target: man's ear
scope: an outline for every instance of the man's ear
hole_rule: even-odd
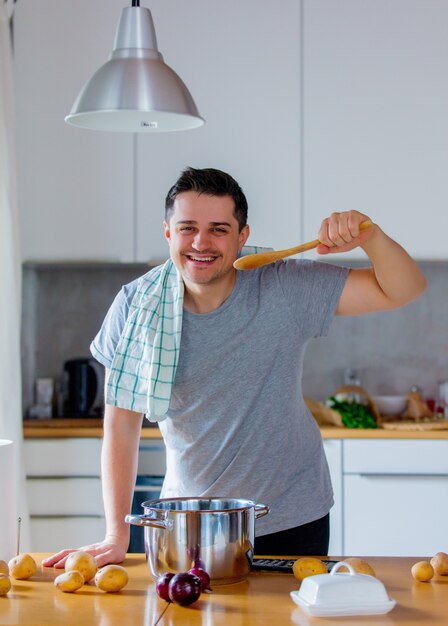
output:
[[[167,224],[164,220],[163,224],[165,240],[166,239],[169,245],[170,242],[170,229],[169,224]]]
[[[248,224],[246,224],[242,229],[239,234],[239,250],[241,251],[242,248],[245,244],[248,238],[250,233],[250,229]]]

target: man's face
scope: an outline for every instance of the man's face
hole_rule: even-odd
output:
[[[169,224],[164,223],[165,235],[169,245],[171,258],[185,281],[198,284],[214,284],[230,272],[234,272],[233,263],[237,257],[249,234],[249,228],[246,224],[240,233],[238,222],[234,215],[234,200],[229,196],[212,196],[191,191],[180,193],[175,200]]]

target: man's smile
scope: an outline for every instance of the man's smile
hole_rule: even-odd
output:
[[[186,256],[188,260],[196,264],[205,266],[210,265],[221,255],[212,254],[208,253],[209,254],[205,254],[191,253],[187,252],[183,254]]]

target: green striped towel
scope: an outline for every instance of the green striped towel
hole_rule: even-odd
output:
[[[131,303],[129,313],[111,365],[106,394],[106,403],[115,406],[145,414],[150,421],[160,421],[165,419],[170,403],[172,387],[178,362],[182,325],[184,285],[180,275],[170,259],[163,264],[153,269],[140,278],[136,292]]]

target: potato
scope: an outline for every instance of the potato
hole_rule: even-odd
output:
[[[96,561],[91,554],[83,551],[75,551],[69,555],[65,563],[65,571],[67,572],[75,570],[80,572],[83,576],[86,583],[90,581],[95,575],[98,569]]]
[[[8,565],[4,560],[0,560],[0,574],[4,574],[8,576],[9,576],[9,569]]]
[[[430,563],[434,570],[436,574],[444,576],[448,576],[448,554],[442,552],[438,552],[431,558]]]
[[[344,561],[350,564],[357,574],[365,574],[370,575],[375,577],[375,573],[373,569],[368,562],[357,557],[349,557],[344,559]],[[341,566],[338,570],[338,572],[347,572],[349,571],[347,567]]]
[[[54,581],[54,585],[59,589],[64,592],[70,593],[75,591],[79,589],[83,586],[85,581],[82,573],[76,570],[71,570],[73,571],[68,571],[58,576]]]
[[[124,567],[117,565],[111,564],[100,569],[95,576],[95,584],[100,589],[107,592],[116,592],[121,590],[128,582],[128,573]]]
[[[0,596],[3,596],[7,594],[11,588],[11,583],[10,578],[6,574],[0,573]]]
[[[417,581],[426,582],[432,578],[434,574],[434,570],[432,566],[429,562],[425,561],[419,561],[412,566],[411,571],[412,575]]]
[[[325,564],[320,560],[316,558],[312,557],[303,557],[296,560],[293,565],[293,571],[294,575],[298,580],[302,581],[304,578],[318,574],[327,574],[328,570]]]
[[[22,580],[27,579],[34,575],[37,571],[37,565],[33,558],[28,554],[24,553],[12,558],[9,562],[9,572],[11,576],[17,579]]]

